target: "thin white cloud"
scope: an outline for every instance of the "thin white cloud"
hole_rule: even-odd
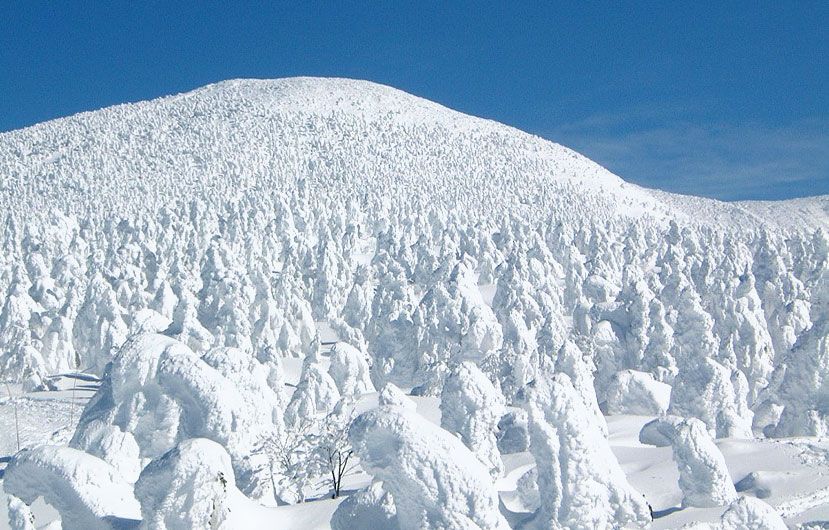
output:
[[[574,123],[563,125],[543,136],[579,151],[631,182],[675,192],[707,196],[725,200],[782,198],[829,193],[829,120],[803,120],[784,127],[772,127],[754,124],[695,123],[687,120],[672,120],[669,115],[678,109],[637,109],[623,114],[599,115]]]

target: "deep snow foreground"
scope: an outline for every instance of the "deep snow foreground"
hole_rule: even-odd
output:
[[[718,443],[726,460],[733,482],[737,483],[742,495],[759,498],[784,512],[789,523],[795,525],[799,522],[829,519],[829,509],[826,505],[829,491],[829,444],[800,439],[781,441],[744,440],[723,440]],[[683,495],[678,485],[678,472],[669,448],[659,448],[639,443],[637,437],[641,426],[651,418],[644,416],[610,416],[608,420],[611,447],[633,487],[644,494],[655,510],[657,517],[652,529],[678,528],[691,521],[717,522],[725,508],[689,508],[677,510]],[[274,508],[251,508],[240,524],[247,528],[271,528],[273,520],[280,520],[280,528],[293,529],[316,528],[326,530],[340,500],[323,499],[297,505]],[[529,509],[522,501],[516,483],[533,465],[530,453],[523,452],[504,456],[506,473],[494,485],[510,512],[527,513]],[[432,398],[413,397],[420,415],[433,423],[440,422],[438,402]],[[348,500],[353,496],[354,488],[365,486],[369,479],[360,471],[347,478]],[[40,525],[52,520],[57,514],[38,501],[34,506]],[[5,501],[0,507],[0,528],[7,529]],[[376,406],[375,395],[366,395],[364,407]],[[354,525],[345,528],[360,528]]]
[[[774,528],[827,518],[827,375],[829,371],[829,245],[825,198],[770,204],[727,204],[634,187],[565,147],[374,84],[347,80],[302,78],[272,81],[232,81],[164,99],[88,113],[0,135],[0,201],[5,213],[0,241],[0,375],[11,397],[0,399],[0,435],[10,524],[19,529],[45,525],[60,515],[64,527],[259,528],[278,520],[292,528],[551,528],[676,527],[695,521],[713,528]]]

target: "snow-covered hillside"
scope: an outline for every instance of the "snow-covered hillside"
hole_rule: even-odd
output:
[[[303,180],[317,193],[351,197],[400,192],[414,201],[450,200],[460,202],[471,215],[497,208],[515,208],[545,218],[553,208],[561,215],[574,214],[602,218],[616,214],[682,217],[689,221],[749,222],[752,216],[741,209],[712,201],[700,201],[693,210],[674,208],[687,200],[672,201],[628,183],[569,149],[500,124],[462,114],[389,87],[363,81],[315,78],[295,78],[278,80],[236,80],[215,84],[189,93],[77,115],[0,135],[0,173],[3,177],[0,206],[28,215],[31,208],[112,213],[151,211],[192,196],[222,199],[263,194],[273,189],[290,190]]]
[[[829,248],[826,197],[776,203],[726,203],[644,189],[628,183],[567,148],[497,123],[461,114],[390,88],[362,81],[299,78],[272,81],[234,80],[171,97],[87,113],[0,135],[0,375],[9,396],[0,400],[0,464],[12,528],[33,528],[61,517],[63,528],[263,528],[277,519],[290,528],[669,528],[695,521],[717,528],[779,528],[829,517],[829,482],[823,480],[829,449],[819,438],[829,434]]]

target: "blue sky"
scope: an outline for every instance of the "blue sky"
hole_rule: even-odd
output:
[[[829,2],[430,2],[116,2],[47,2],[5,1],[0,29],[0,132],[76,112],[183,91],[226,78],[313,75],[355,77],[385,83],[471,114],[495,119],[575,148],[633,183],[723,199],[780,198],[829,193]]]

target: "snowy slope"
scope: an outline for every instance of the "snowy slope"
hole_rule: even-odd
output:
[[[727,203],[654,191],[631,185],[572,150],[494,122],[470,117],[388,87],[351,80],[300,78],[271,81],[227,81],[186,94],[87,113],[0,135],[0,383],[8,382],[13,397],[0,398],[0,471],[10,516],[21,529],[34,513],[38,526],[57,517],[38,497],[60,512],[64,523],[162,527],[259,528],[276,519],[293,528],[591,528],[651,525],[646,500],[656,511],[656,529],[702,520],[723,529],[815,521],[826,517],[829,414],[825,406],[829,375],[829,245],[826,197],[773,203]],[[129,511],[97,497],[102,483],[118,492]]]
[[[786,227],[808,226],[819,227],[829,230],[829,196],[821,196],[779,201],[746,201],[735,204],[758,216]]]
[[[751,223],[755,218],[746,206],[741,208],[705,200],[689,208],[676,208],[686,200],[632,186],[579,154],[564,147],[495,122],[471,117],[383,85],[346,79],[294,78],[275,80],[233,80],[212,85],[184,94],[80,114],[0,135],[0,208],[31,214],[31,207],[103,211],[151,210],[191,195],[229,195],[267,193],[268,189],[293,186],[303,178],[319,193],[370,193],[391,186],[423,197],[442,190],[448,181],[456,184],[454,195],[446,200],[467,200],[474,210],[517,207],[544,216],[552,209],[564,216],[575,213],[601,218],[615,214],[681,217],[704,222]],[[707,214],[699,216],[701,205]]]

